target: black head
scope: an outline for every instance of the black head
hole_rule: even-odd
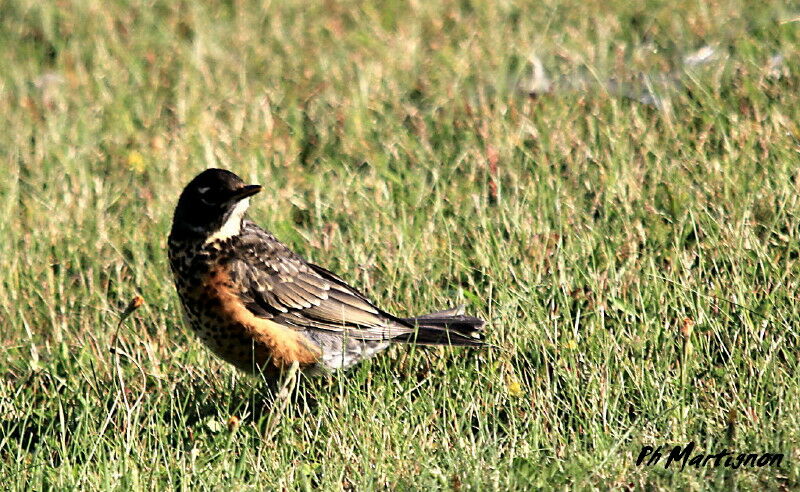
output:
[[[178,239],[207,239],[213,235],[227,236],[238,234],[241,222],[249,204],[248,198],[262,190],[260,185],[246,185],[242,179],[230,171],[212,168],[204,171],[195,177],[184,189],[180,197],[174,214],[171,237]]]

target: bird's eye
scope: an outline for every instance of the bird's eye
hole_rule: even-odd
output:
[[[198,187],[197,192],[199,196],[200,201],[204,204],[208,206],[212,206],[215,201],[214,193],[209,193],[210,187]]]

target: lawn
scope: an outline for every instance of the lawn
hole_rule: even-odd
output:
[[[800,486],[800,297],[800,58],[800,12],[781,2],[694,1],[524,2],[486,0],[267,2],[5,0],[0,2],[0,343],[0,481],[4,489],[359,490],[523,490],[533,488],[795,488]],[[178,194],[186,182],[206,167],[225,167],[266,189],[252,200],[250,216],[310,260],[338,273],[392,313],[411,315],[459,305],[487,320],[488,350],[398,346],[350,371],[311,381],[290,379],[276,401],[260,381],[223,365],[186,331],[166,260],[166,240]],[[780,466],[753,467],[636,465],[642,447],[691,443],[702,453],[782,453]],[[136,294],[146,302],[120,326],[117,353],[110,352],[121,312]]]

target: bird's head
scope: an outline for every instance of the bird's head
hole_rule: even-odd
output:
[[[214,168],[205,170],[188,183],[181,194],[174,214],[171,237],[206,241],[216,239],[224,239],[239,234],[243,218],[249,205],[249,197],[261,191],[261,185],[248,185],[238,176],[230,171]]]

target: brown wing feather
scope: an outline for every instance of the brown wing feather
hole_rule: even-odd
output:
[[[366,340],[385,340],[414,332],[413,326],[376,308],[365,296],[325,269],[308,263],[290,250],[273,236],[250,221],[246,221],[240,237],[242,255],[230,266],[247,290],[241,293],[242,301],[255,315],[301,329],[309,328],[347,333],[349,337]]]

